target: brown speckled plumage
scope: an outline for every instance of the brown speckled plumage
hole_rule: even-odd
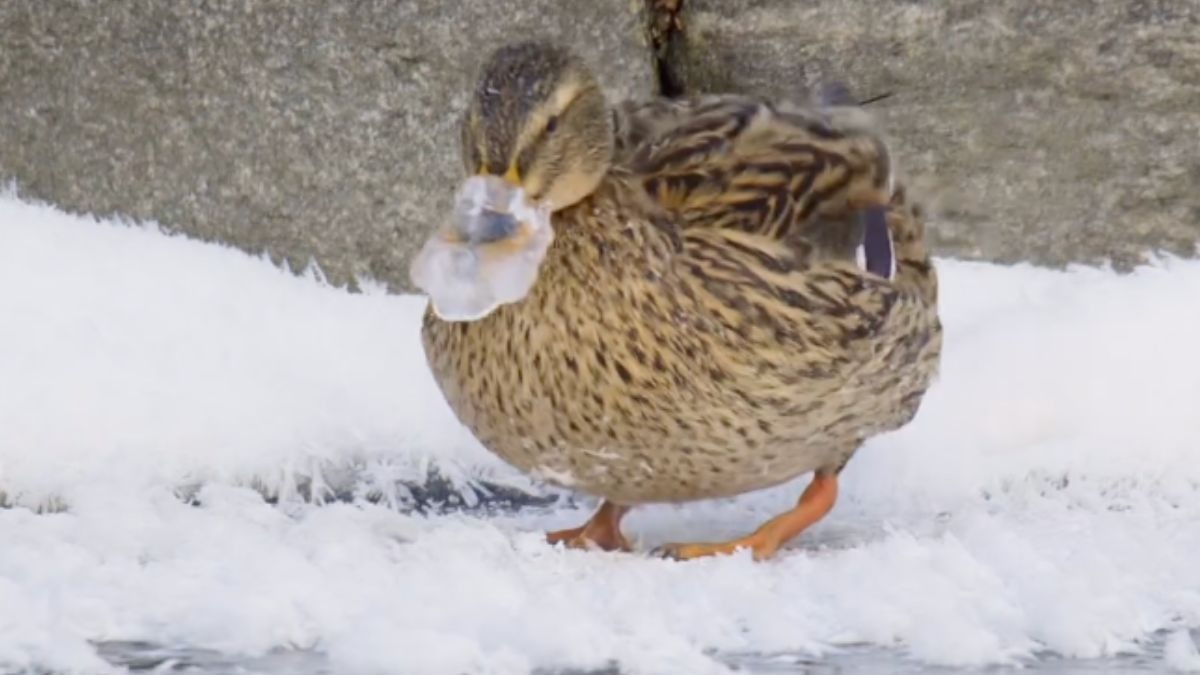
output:
[[[924,243],[922,213],[893,182],[887,147],[856,109],[779,108],[766,102],[736,97],[710,97],[681,101],[619,104],[612,111],[612,165],[589,195],[553,214],[555,237],[530,295],[475,322],[447,323],[427,313],[422,334],[430,366],[451,408],[485,446],[519,468],[622,505],[723,497],[770,486],[814,470],[836,475],[866,438],[904,425],[915,414],[937,368],[941,345],[936,276]],[[895,245],[896,275],[891,280],[865,272],[853,257],[862,237],[861,212],[883,206]],[[569,78],[581,77],[575,61]]]

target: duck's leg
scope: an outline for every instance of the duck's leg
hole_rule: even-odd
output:
[[[731,541],[719,543],[668,544],[657,548],[655,552],[663,557],[685,560],[708,556],[732,553],[741,548],[751,548],[755,560],[762,560],[772,557],[782,545],[825,516],[831,509],[836,501],[838,489],[836,472],[818,471],[800,498],[795,508],[768,521],[750,535]]]
[[[629,511],[630,507],[616,504],[606,500],[588,522],[580,527],[546,533],[547,541],[552,544],[563,542],[570,548],[597,548],[607,551],[631,551],[629,544],[620,532],[620,522],[624,515]]]

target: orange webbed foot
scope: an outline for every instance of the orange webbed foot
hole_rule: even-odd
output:
[[[779,542],[751,535],[743,538],[726,542],[712,543],[673,543],[661,545],[652,550],[651,555],[664,558],[683,561],[720,555],[731,555],[742,549],[751,549],[754,560],[761,561],[774,557],[780,546]]]
[[[728,555],[742,549],[750,549],[756,561],[766,560],[774,556],[783,545],[822,518],[832,509],[837,497],[837,479],[835,474],[818,472],[801,497],[795,508],[770,520],[748,536],[726,542],[712,543],[673,543],[660,546],[652,551],[652,555],[677,560],[687,560],[718,555]]]
[[[631,547],[620,531],[620,520],[630,508],[605,501],[589,521],[580,527],[549,532],[546,536],[548,543],[555,544],[562,542],[567,548],[586,549],[597,549],[605,551],[632,551]]]

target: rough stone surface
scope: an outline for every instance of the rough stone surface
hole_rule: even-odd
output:
[[[820,81],[845,80],[862,98],[891,91],[896,95],[873,106],[897,148],[900,170],[927,186],[933,176],[943,197],[941,213],[930,229],[939,253],[1047,263],[1112,260],[1121,268],[1139,260],[1147,248],[1192,255],[1200,238],[1200,0],[1054,0],[870,0],[862,2],[771,0],[683,0],[683,32],[672,41],[668,61],[675,78],[690,91],[737,91],[771,95],[797,95]]]
[[[155,220],[201,238],[225,241],[256,253],[265,250],[301,269],[314,258],[333,282],[365,275],[406,291],[408,255],[446,210],[460,172],[455,122],[480,59],[501,42],[532,36],[552,37],[571,45],[593,64],[606,88],[618,97],[655,91],[653,64],[644,42],[642,4],[634,0],[367,0],[349,3],[314,0],[215,0],[204,2],[3,0],[0,4],[0,179],[16,179],[21,192],[74,210]]]

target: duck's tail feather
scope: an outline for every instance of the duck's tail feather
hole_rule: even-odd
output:
[[[921,204],[910,197],[905,186],[896,182],[886,215],[887,227],[892,239],[895,273],[894,281],[900,287],[913,292],[932,304],[937,301],[938,281],[925,236],[925,211]]]

